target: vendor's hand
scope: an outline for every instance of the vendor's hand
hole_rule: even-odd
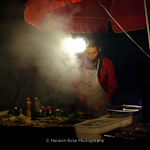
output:
[[[107,98],[103,98],[99,101],[98,105],[98,109],[99,109],[105,106],[108,107],[111,105],[111,99]]]
[[[86,96],[81,93],[82,92],[77,91],[75,94],[81,102],[86,102],[87,99]]]

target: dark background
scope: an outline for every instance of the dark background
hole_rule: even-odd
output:
[[[32,98],[38,95],[44,104],[44,99],[50,99],[50,95],[49,90],[43,79],[39,75],[38,69],[35,64],[30,63],[33,58],[38,55],[39,46],[35,39],[29,37],[46,36],[36,28],[30,25],[25,23],[24,18],[24,14],[25,4],[26,0],[15,0],[11,1],[5,0],[7,1],[0,2],[0,104],[1,108],[6,107],[11,107],[12,104],[17,105],[23,105],[26,98],[28,95]],[[150,59],[144,54],[140,50],[136,45],[132,43],[130,39],[123,33],[119,33],[117,34],[113,32],[111,27],[111,23],[109,23],[109,28],[107,34],[91,34],[90,36],[99,38],[102,43],[102,53],[113,61],[116,70],[116,74],[118,78],[119,90],[114,100],[115,104],[121,104],[125,103],[132,104],[142,104],[142,101],[149,95],[150,71]],[[142,30],[129,32],[129,34],[149,55],[147,33],[146,28]],[[34,47],[34,57],[32,53],[26,60],[28,65],[22,66],[15,62],[19,59],[19,55],[15,55],[16,49],[20,51],[30,51],[31,46]],[[14,41],[20,43],[16,46],[12,45]]]

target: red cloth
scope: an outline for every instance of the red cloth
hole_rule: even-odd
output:
[[[103,64],[103,68],[101,70],[100,74],[100,78],[99,82],[104,90],[106,91],[106,95],[105,93],[104,98],[108,98],[108,99],[112,97],[112,95],[116,93],[118,88],[118,85],[116,76],[114,66],[111,60],[105,57],[104,56]]]

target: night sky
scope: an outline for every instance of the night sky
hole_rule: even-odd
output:
[[[0,2],[0,69],[0,97],[1,95],[0,106],[2,107],[9,106],[10,108],[15,100],[17,102],[13,105],[23,105],[24,101],[28,95],[29,96],[33,97],[38,95],[43,101],[45,103],[44,99],[50,99],[49,86],[46,85],[45,81],[39,74],[39,70],[36,64],[36,60],[41,59],[38,53],[39,49],[41,48],[33,37],[37,37],[39,36],[44,37],[45,35],[40,31],[36,28],[24,22],[24,15],[23,15],[25,7],[24,5],[27,0],[15,0],[11,1],[5,0],[7,1]],[[117,104],[127,103],[134,104],[141,104],[141,100],[143,99],[143,91],[147,88],[147,84],[150,83],[150,59],[140,51],[140,49],[129,40],[123,33],[117,34],[113,32],[110,23],[108,33],[103,35],[99,34],[91,34],[91,36],[99,38],[102,44],[102,53],[113,61],[116,70],[116,74],[118,78],[119,90],[115,100]],[[150,54],[148,47],[147,33],[146,28],[142,30],[129,32],[129,34],[146,52]],[[22,60],[20,62],[20,56],[16,52],[29,51],[29,56],[24,58],[22,54],[21,56]],[[24,65],[19,65],[24,61],[28,62]],[[31,46],[34,51],[30,53]],[[33,59],[35,59],[35,63],[32,63]]]

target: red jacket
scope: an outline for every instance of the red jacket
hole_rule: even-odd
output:
[[[115,94],[117,92],[118,86],[117,79],[115,74],[115,70],[113,64],[111,60],[105,57],[104,56],[103,62],[103,66],[100,73],[100,77],[99,82],[104,90],[106,91],[106,95],[105,93],[104,98],[111,98],[113,94]]]

